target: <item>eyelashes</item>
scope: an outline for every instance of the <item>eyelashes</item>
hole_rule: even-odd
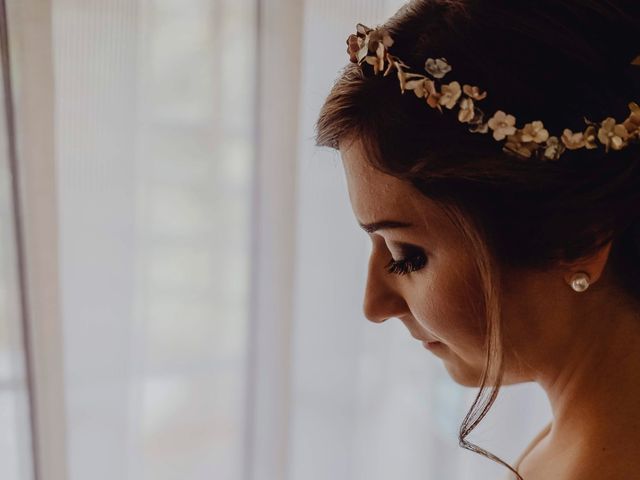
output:
[[[388,273],[391,273],[399,275],[404,275],[422,269],[426,264],[427,259],[425,253],[418,253],[400,260],[391,260],[385,267]]]
[[[373,248],[372,255],[376,255],[375,248],[383,248],[387,254],[391,254],[392,250],[398,250],[398,255],[402,257],[399,261],[392,258],[383,268],[390,274],[405,275],[421,270],[427,263],[428,259],[426,252],[422,247],[415,244],[407,243],[399,241],[393,241],[394,248],[393,249],[385,242],[384,238],[372,234],[371,239],[373,243]]]

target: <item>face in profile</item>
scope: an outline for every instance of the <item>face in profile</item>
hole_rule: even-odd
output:
[[[480,283],[473,259],[473,255],[461,234],[438,204],[423,195],[409,183],[379,171],[366,162],[358,142],[353,142],[340,149],[347,181],[351,205],[357,222],[367,230],[372,242],[363,306],[364,314],[370,321],[378,323],[394,317],[401,320],[413,336],[422,341],[439,343],[428,349],[442,360],[453,379],[462,385],[475,386],[479,384],[485,357],[484,346],[486,323],[484,316]]]

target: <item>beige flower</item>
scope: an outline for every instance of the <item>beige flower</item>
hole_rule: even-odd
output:
[[[478,107],[474,107],[474,117],[468,122],[472,125],[469,129],[470,132],[475,133],[483,133],[481,134],[487,133],[489,128],[487,123],[484,122],[484,112],[480,109]]]
[[[630,135],[631,138],[640,138],[640,106],[634,102],[630,102],[628,105],[631,113],[627,119],[622,124]]]
[[[443,78],[452,68],[444,57],[436,59],[428,58],[425,63],[425,69],[429,74],[435,78]]]
[[[373,50],[376,55],[367,55],[365,58],[365,62],[372,65],[374,68],[374,73],[376,75],[380,72],[384,70],[384,65],[386,57],[386,49],[382,41],[377,41],[373,42],[369,38],[368,48],[369,52]]]
[[[384,65],[388,55],[387,50],[394,42],[390,35],[386,31],[372,29],[362,24],[357,24],[357,34],[350,35],[347,39],[347,52],[349,53],[350,61],[356,63],[360,64],[364,62],[373,66],[376,75],[384,69]]]
[[[358,53],[362,46],[362,42],[360,38],[355,34],[351,34],[348,38],[346,42],[348,46],[347,52],[350,57],[350,61],[353,63],[358,63],[359,58],[358,57]]]
[[[401,84],[402,91],[407,90],[413,90],[416,96],[420,98],[425,97],[426,90],[425,83],[426,79],[423,75],[415,74],[406,74],[404,81],[404,85]]]
[[[439,100],[440,105],[444,105],[448,109],[452,109],[461,95],[461,89],[460,85],[456,80],[447,85],[443,85],[441,91],[441,96]]]
[[[488,126],[493,130],[493,136],[495,140],[503,140],[508,135],[514,134],[516,130],[515,125],[516,120],[514,116],[506,113],[499,109],[488,122]]]
[[[375,53],[374,57],[368,56],[366,61],[374,66],[374,71],[376,75],[384,69],[384,64],[387,54],[387,49],[395,43],[389,34],[384,31],[378,30],[373,30],[369,33],[368,46],[369,52],[373,52]]]
[[[374,72],[377,76],[378,73],[384,69],[384,58],[381,58],[377,56],[373,56],[369,55],[365,57],[365,62],[372,65],[374,68]]]
[[[507,136],[506,144],[503,147],[503,151],[514,153],[525,158],[530,158],[533,154],[535,150],[539,147],[537,143],[531,141],[527,142],[523,141],[522,134],[523,130],[517,130],[512,134]]]
[[[558,160],[559,158],[565,150],[565,147],[559,140],[556,136],[548,137],[545,148],[544,153],[544,157],[550,160]]]
[[[427,79],[426,81],[425,79],[426,97],[427,103],[430,107],[438,109],[442,114],[442,109],[440,105],[439,100],[441,96],[441,92],[438,92],[434,81]]]
[[[404,71],[404,68],[409,68],[401,62],[395,62],[394,65],[397,71],[397,76],[399,80],[400,86],[402,93],[404,93],[406,83],[410,74],[410,73]],[[385,73],[388,73],[389,68],[386,69]],[[395,60],[391,59],[390,63]]]
[[[549,134],[547,130],[543,128],[543,123],[540,121],[533,121],[532,123],[528,123],[523,127],[522,132],[522,142],[532,142],[540,143],[544,142],[549,138]]]
[[[370,33],[373,30],[361,23],[356,24],[356,29],[359,36],[363,36],[363,37]]]
[[[480,93],[480,89],[476,86],[472,86],[465,84],[463,87],[463,92],[470,97],[475,100],[480,100],[484,99],[487,95],[487,92]]]
[[[458,116],[459,121],[463,123],[468,123],[473,119],[474,115],[474,101],[470,98],[466,97],[461,101]]]
[[[359,23],[356,27],[357,33],[349,36],[347,40],[348,50],[350,57],[350,61],[359,64],[366,59],[369,52],[369,33],[373,31],[371,28]]]
[[[583,137],[585,141],[585,147],[588,149],[594,149],[598,148],[597,137],[598,132],[596,127],[600,126],[584,117],[584,122],[588,125],[586,129],[583,133]]]
[[[574,133],[569,129],[564,129],[561,139],[562,143],[570,150],[574,150],[582,148],[585,146],[586,142],[585,136],[583,132]]]
[[[394,41],[390,35],[386,32],[382,32],[380,35],[381,38],[375,38],[378,40],[382,42],[385,48],[389,48],[393,45]]]
[[[387,76],[394,67],[398,72],[402,72],[404,68],[410,68],[399,59],[389,54],[387,54],[388,65],[386,69],[383,74],[383,76]]]
[[[481,122],[469,128],[469,131],[473,133],[480,133],[484,134],[488,132],[489,128],[487,123],[483,123]]]
[[[532,150],[522,147],[522,145],[514,142],[506,142],[503,147],[503,151],[507,153],[514,153],[519,156],[526,158],[530,158],[532,155]]]
[[[587,149],[596,149],[598,146],[596,140],[597,132],[595,126],[591,125],[587,127],[584,133],[585,145]]]
[[[615,118],[607,117],[601,124],[601,126],[598,131],[598,140],[605,145],[605,151],[608,152],[610,147],[615,150],[619,150],[626,146],[629,135],[625,127],[621,124],[616,124]]]

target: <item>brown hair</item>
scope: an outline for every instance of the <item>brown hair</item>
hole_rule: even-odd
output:
[[[558,161],[527,161],[505,154],[490,134],[472,134],[451,110],[440,114],[410,93],[402,96],[396,75],[374,76],[367,67],[348,64],[337,80],[323,106],[317,122],[316,145],[338,149],[343,141],[359,140],[368,161],[379,170],[410,182],[422,193],[442,206],[469,241],[483,285],[487,321],[486,360],[478,393],[459,430],[459,445],[502,464],[523,479],[509,464],[465,439],[489,411],[500,390],[504,369],[500,306],[500,273],[502,268],[547,269],[560,261],[571,262],[589,256],[613,240],[607,268],[611,269],[615,294],[634,305],[640,305],[640,152],[635,145],[619,151],[587,150],[566,151]],[[462,84],[476,85],[489,93],[481,107],[489,115],[499,109],[515,114],[518,125],[541,119],[552,136],[567,128],[577,132],[585,129],[583,117],[595,122],[611,116],[620,121],[628,116],[628,102],[640,98],[640,68],[629,64],[640,52],[636,34],[640,19],[636,1],[554,0],[423,0],[408,3],[382,26],[395,41],[389,51],[417,72],[422,71],[426,58],[445,57],[453,69],[448,75]]]

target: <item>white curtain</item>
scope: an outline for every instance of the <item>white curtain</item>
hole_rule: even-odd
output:
[[[0,88],[0,478],[15,480],[32,480],[31,429],[29,413],[28,379],[24,340],[24,326],[22,309],[15,219],[16,221],[13,181],[12,149],[10,145],[8,114],[11,107],[7,101],[5,88]],[[0,64],[0,72],[6,86],[6,65]],[[1,49],[6,49],[8,45],[2,41]]]
[[[59,182],[62,304],[63,310],[69,473],[71,479],[117,479],[238,478],[242,470],[245,369],[249,294],[249,226],[251,199],[255,58],[255,7],[251,1],[170,0],[118,1],[55,0],[53,4],[53,47],[56,90],[56,157]]]
[[[321,0],[24,0],[35,9],[50,7],[51,43],[42,42],[40,54],[50,54],[53,80],[20,82],[23,96],[44,86],[52,91],[54,151],[47,159],[55,168],[59,311],[62,421],[46,425],[63,433],[64,466],[58,476],[42,468],[38,480],[218,480],[381,480],[390,478],[460,480],[501,478],[505,468],[457,446],[457,428],[477,392],[452,383],[439,360],[411,338],[398,320],[375,325],[365,321],[361,309],[369,241],[353,220],[338,154],[313,146],[313,125],[320,106],[346,59],[345,40],[359,22],[376,25],[400,7],[402,1]],[[542,391],[532,384],[505,388],[491,413],[470,440],[509,461],[514,459],[550,416]],[[26,420],[7,443],[29,467],[28,424]],[[32,25],[17,13],[9,17],[16,32]],[[56,415],[35,401],[39,422]],[[20,58],[30,55],[27,44],[15,42],[14,54]],[[2,479],[31,479],[16,468]],[[41,458],[51,441],[37,435]],[[46,322],[49,312],[33,316],[32,323]],[[37,401],[54,385],[34,392]],[[36,373],[45,360],[34,358]]]

